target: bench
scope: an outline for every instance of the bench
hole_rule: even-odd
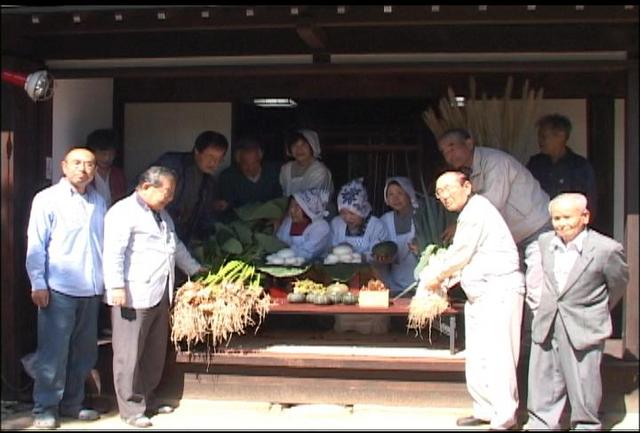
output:
[[[409,311],[410,298],[401,298],[391,302],[387,308],[361,307],[357,305],[332,304],[330,305],[318,305],[307,303],[290,303],[284,298],[272,298],[272,302],[269,310],[269,314],[303,314],[326,315],[349,314],[378,314],[390,316],[407,316]],[[454,303],[441,315],[447,319],[448,324],[441,323],[437,320],[433,322],[433,326],[441,332],[449,337],[449,350],[452,355],[456,353],[457,317],[462,314],[462,305],[458,303]]]

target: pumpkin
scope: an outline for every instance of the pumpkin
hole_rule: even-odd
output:
[[[301,303],[305,302],[306,298],[306,295],[302,293],[289,293],[287,296],[287,301],[290,303]]]
[[[358,300],[358,296],[355,294],[351,292],[347,292],[342,295],[342,297],[341,302],[346,305],[353,305],[357,304]]]
[[[343,293],[338,292],[334,292],[332,293],[328,293],[328,297],[332,304],[339,304],[342,302],[343,294]]]
[[[328,295],[324,294],[317,294],[312,302],[316,305],[329,305],[332,303],[331,300]]]
[[[349,291],[349,287],[346,284],[338,282],[337,282],[330,284],[327,288],[327,293],[330,294],[336,293],[343,294]]]

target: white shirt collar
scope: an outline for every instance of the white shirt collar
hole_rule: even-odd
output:
[[[571,241],[565,245],[561,238],[555,235],[551,242],[550,246],[551,250],[558,248],[565,250],[574,249],[581,253],[583,249],[584,238],[586,238],[587,228],[586,228]]]

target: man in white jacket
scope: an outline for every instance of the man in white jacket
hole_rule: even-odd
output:
[[[169,310],[173,294],[175,264],[189,276],[202,270],[201,265],[193,259],[176,234],[174,223],[165,208],[173,199],[177,175],[167,167],[153,166],[140,175],[136,191],[110,208],[105,218],[104,275],[107,301],[112,307],[112,325],[113,369],[114,383],[120,416],[127,423],[135,427],[151,427],[148,416],[158,413],[169,413],[173,411],[173,407],[160,405],[155,401],[154,392],[162,376],[168,338]]]
[[[524,289],[524,278],[519,268],[518,252],[510,231],[497,209],[485,198],[472,192],[472,186],[467,173],[460,171],[449,171],[438,177],[436,185],[436,196],[449,211],[459,212],[455,236],[443,259],[433,266],[428,266],[421,272],[416,296],[420,296],[427,290],[437,289],[459,273],[461,285],[468,299],[465,305],[465,331],[466,359],[465,368],[467,388],[473,400],[473,415],[457,420],[457,426],[475,426],[483,424],[490,424],[491,429],[511,429],[517,424],[518,393],[516,369],[519,355],[520,335]]]

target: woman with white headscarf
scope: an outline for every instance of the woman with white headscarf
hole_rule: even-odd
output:
[[[319,259],[326,255],[330,246],[331,234],[329,225],[324,218],[328,214],[326,208],[329,198],[329,192],[318,188],[313,188],[293,193],[290,200],[288,213],[276,232],[276,236],[294,250],[296,256],[304,258],[307,262],[315,259]]]
[[[405,177],[391,177],[386,180],[384,191],[384,201],[392,209],[382,215],[381,219],[389,235],[389,239],[397,244],[398,250],[390,263],[381,264],[379,268],[385,283],[390,289],[392,294],[400,292],[415,282],[414,270],[418,262],[417,256],[410,250],[409,246],[415,236],[415,226],[413,220],[415,210],[418,206],[415,190],[409,178]]]
[[[320,143],[318,135],[315,131],[307,129],[299,129],[294,135],[288,144],[287,149],[287,154],[295,159],[284,164],[280,171],[279,180],[284,196],[289,196],[296,192],[312,188],[320,188],[328,191],[330,196],[333,192],[333,185],[331,171],[319,160],[321,153]]]
[[[339,213],[331,222],[332,240],[332,246],[348,243],[357,252],[363,255],[366,260],[370,262],[372,246],[389,238],[385,227],[381,220],[371,214],[372,209],[363,182],[363,178],[358,178],[344,185],[339,192],[337,201]],[[387,332],[389,325],[389,318],[385,316],[364,314],[354,315],[336,315],[334,328],[335,332],[355,331],[364,334],[375,334]]]

